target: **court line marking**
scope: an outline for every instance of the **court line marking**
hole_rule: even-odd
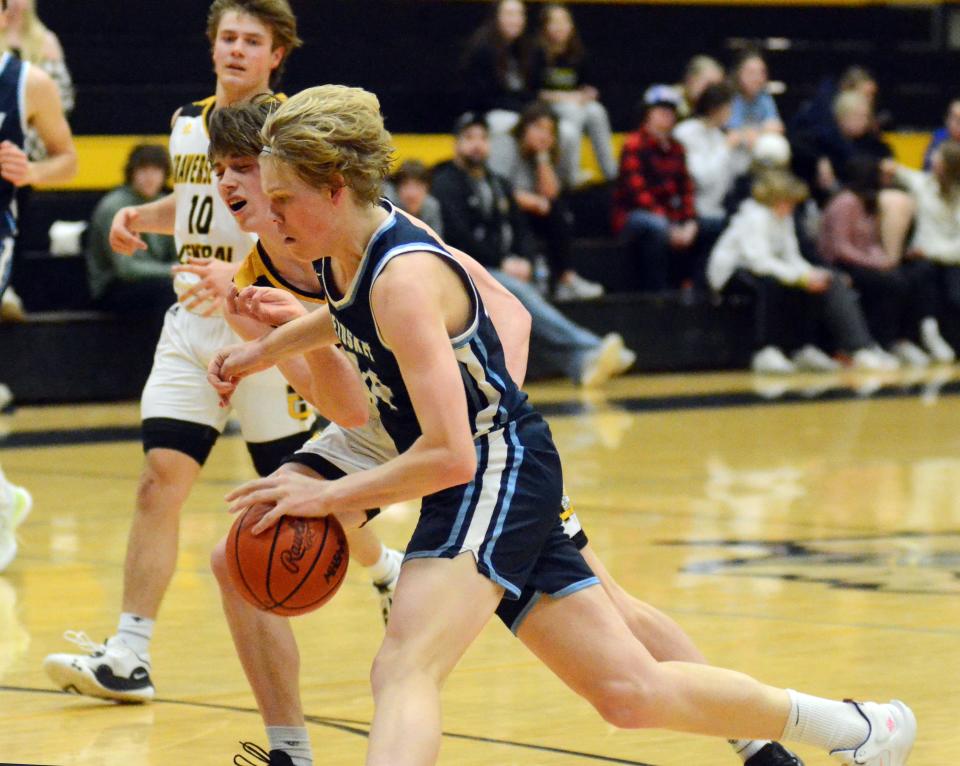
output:
[[[854,387],[842,384],[810,395],[802,390],[785,390],[780,396],[770,397],[751,391],[726,391],[673,395],[608,397],[605,403],[612,408],[638,414],[653,412],[678,412],[697,410],[825,403],[862,402],[919,398],[930,388],[937,396],[952,397],[960,394],[960,380],[953,379],[942,384],[932,382],[891,382],[866,395],[857,392]],[[82,429],[57,429],[11,432],[0,440],[0,450],[135,441],[140,439],[140,425],[95,426]],[[567,416],[593,413],[597,409],[593,404],[573,399],[543,402],[534,407],[545,416]],[[222,435],[228,438],[232,435],[228,431]]]
[[[623,764],[627,766],[655,766],[650,763],[604,755],[516,741],[454,732],[442,731],[443,737],[477,743],[499,745],[520,749],[549,753],[608,763]],[[308,723],[368,738],[370,722],[351,719],[310,715],[303,716]],[[214,703],[209,703],[163,698],[155,698],[152,703],[258,715],[259,711],[255,708]],[[39,694],[76,697],[59,690],[4,685],[0,685],[0,692]]]

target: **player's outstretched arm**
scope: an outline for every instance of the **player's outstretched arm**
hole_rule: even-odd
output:
[[[371,305],[381,334],[395,355],[421,428],[421,436],[401,455],[377,467],[333,481],[291,485],[279,483],[269,478],[248,483],[228,496],[234,513],[261,502],[275,504],[254,528],[255,533],[271,527],[282,516],[321,516],[335,512],[356,511],[420,497],[472,480],[476,469],[476,453],[471,434],[462,377],[449,339],[467,324],[471,305],[458,277],[433,254],[408,254],[387,266],[372,290]]]
[[[110,230],[110,244],[113,251],[126,255],[131,255],[138,250],[147,250],[146,243],[139,237],[139,233],[146,232],[172,235],[174,231],[176,211],[175,195],[170,194],[157,200],[135,206],[122,207],[115,215]]]
[[[245,377],[273,366],[284,360],[324,346],[330,346],[338,341],[329,311],[325,306],[317,310],[286,323],[254,341],[221,349],[214,357],[208,367],[208,380],[218,393],[223,401],[228,401],[240,380]],[[238,300],[243,302],[262,288],[248,287],[239,292]]]
[[[365,424],[368,414],[367,400],[362,382],[343,352],[333,347],[326,347],[292,357],[278,363],[277,367],[294,390],[324,417],[346,428],[355,428]],[[233,290],[226,298],[224,315],[231,328],[245,341],[256,340],[271,330],[273,326],[244,312],[244,304],[239,303],[237,290]],[[273,288],[258,288],[272,293],[272,304],[266,316],[281,324],[307,314],[306,310],[290,292]],[[278,308],[282,300],[285,310]]]

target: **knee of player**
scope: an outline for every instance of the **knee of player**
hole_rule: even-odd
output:
[[[657,726],[657,696],[655,686],[641,678],[629,674],[622,677],[599,680],[589,696],[590,701],[604,720],[614,726],[624,729],[649,728]]]
[[[226,538],[222,538],[216,545],[211,552],[210,559],[210,567],[221,587],[230,583],[226,560]]]
[[[384,641],[373,662],[370,673],[371,688],[375,698],[387,688],[412,683],[419,685],[423,682],[432,683],[439,688],[441,681],[435,677],[429,657],[421,656],[415,649],[403,646],[401,641],[393,640],[388,636]]]

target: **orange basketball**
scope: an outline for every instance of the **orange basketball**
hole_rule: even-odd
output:
[[[260,609],[284,616],[300,615],[320,607],[334,596],[345,578],[349,559],[348,543],[343,528],[334,516],[302,518],[285,516],[272,528],[254,537],[250,530],[263,514],[259,509],[255,514],[249,509],[234,521],[227,540],[227,564],[235,589],[250,603]]]

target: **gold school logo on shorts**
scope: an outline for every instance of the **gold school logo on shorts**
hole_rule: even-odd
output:
[[[660,544],[721,551],[722,557],[694,561],[680,569],[687,574],[774,579],[796,582],[817,583],[835,588],[905,594],[936,595],[960,595],[960,530],[935,533],[907,532],[881,535],[792,541],[746,540],[666,541]]]

